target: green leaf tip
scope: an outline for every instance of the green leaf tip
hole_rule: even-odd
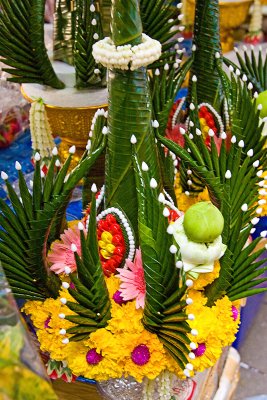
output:
[[[111,27],[112,35],[112,40],[116,46],[120,46],[128,44],[137,45],[141,43],[142,33],[143,30],[142,25],[139,8],[139,0],[114,0],[112,7],[112,23]]]

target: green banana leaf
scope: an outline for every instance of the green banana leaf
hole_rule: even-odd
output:
[[[50,86],[59,89],[64,88],[64,84],[57,78],[47,54],[44,39],[44,20],[45,0],[19,0],[15,2],[11,2],[8,0],[0,0],[0,6],[2,11],[0,15],[0,34],[1,38],[0,47],[0,55],[3,59],[3,62],[12,68],[5,68],[6,71],[12,74],[10,81],[22,83],[38,83]]]

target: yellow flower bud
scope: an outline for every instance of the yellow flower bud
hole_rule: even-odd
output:
[[[107,250],[103,249],[101,250],[100,251],[101,255],[106,259],[108,259],[112,256],[111,255]]]
[[[115,246],[113,244],[109,244],[106,246],[106,250],[110,253],[113,254],[114,250],[115,250]]]
[[[107,231],[104,231],[101,236],[102,241],[106,242],[107,243],[112,243],[112,241],[113,237],[111,233]]]

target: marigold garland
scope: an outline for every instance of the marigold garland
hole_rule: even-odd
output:
[[[26,303],[23,310],[26,314],[30,315],[34,325],[37,329],[37,337],[41,344],[41,350],[50,353],[51,358],[60,361],[66,361],[73,374],[80,375],[91,379],[102,380],[130,375],[140,382],[145,377],[150,379],[154,379],[165,369],[178,372],[178,368],[174,362],[164,349],[162,344],[156,335],[145,330],[141,322],[143,311],[142,309],[136,309],[135,300],[119,306],[112,298],[114,294],[119,288],[120,282],[119,278],[114,275],[106,279],[112,306],[111,311],[112,317],[108,323],[107,327],[96,331],[91,334],[89,339],[78,342],[71,342],[67,344],[62,343],[61,329],[67,329],[74,325],[65,319],[61,319],[58,315],[63,314],[67,315],[74,314],[67,307],[60,302],[61,296],[74,301],[66,290],[62,290],[58,299],[48,299],[44,302],[32,301]],[[133,363],[131,359],[131,354],[135,347],[140,344],[144,344],[148,346],[151,356],[148,363],[141,367]],[[97,352],[102,354],[103,358],[99,364],[95,365],[89,365],[86,360],[86,355],[89,350],[95,348]]]
[[[107,326],[92,333],[89,338],[80,342],[70,342],[66,344],[62,343],[61,329],[67,329],[74,325],[65,319],[60,318],[61,314],[69,315],[74,314],[60,300],[61,296],[73,301],[67,290],[62,290],[58,299],[48,299],[43,302],[31,301],[26,303],[23,310],[26,314],[30,315],[33,323],[37,330],[37,337],[40,342],[42,351],[50,353],[50,357],[58,361],[66,361],[73,374],[87,378],[101,380],[131,375],[138,381],[142,381],[146,377],[153,380],[163,371],[167,370],[183,377],[182,372],[176,363],[168,354],[156,335],[145,330],[141,322],[143,314],[143,309],[136,309],[135,301],[130,301],[125,304],[119,305],[113,300],[113,296],[119,288],[120,282],[118,276],[111,275],[106,281],[111,301],[111,318]],[[217,276],[220,264],[216,262],[215,271],[209,274],[203,274],[195,281],[194,290],[190,290],[189,295],[193,299],[193,304],[187,307],[187,312],[196,315],[195,321],[190,321],[190,327],[198,331],[197,341],[195,336],[188,334],[191,340],[198,343],[205,343],[206,349],[203,355],[192,360],[195,371],[201,371],[213,365],[221,355],[223,347],[231,344],[238,329],[239,319],[235,322],[232,315],[232,304],[226,296],[222,299],[217,301],[213,307],[206,307],[206,299],[201,291],[195,288],[201,289]],[[149,361],[143,366],[136,365],[130,357],[135,347],[142,344],[147,346],[151,355]],[[90,365],[85,358],[90,349],[95,349],[102,357],[101,361],[94,365]]]
[[[191,334],[189,335],[190,339],[198,344],[204,344],[206,348],[204,352],[201,356],[196,356],[194,360],[191,361],[195,370],[202,371],[214,365],[221,355],[223,348],[231,344],[235,339],[235,334],[237,333],[240,321],[240,317],[235,321],[233,317],[232,308],[233,304],[227,296],[217,301],[213,307],[206,306],[207,300],[202,292],[195,290],[190,290],[189,295],[192,299],[194,303],[187,307],[187,312],[192,313],[196,316],[195,320],[189,322],[191,328],[197,330],[198,334],[196,337]]]
[[[214,263],[214,269],[212,272],[208,273],[203,273],[199,274],[198,278],[194,281],[194,289],[197,290],[203,290],[208,284],[212,283],[215,279],[219,277],[220,269],[220,263],[217,259]]]

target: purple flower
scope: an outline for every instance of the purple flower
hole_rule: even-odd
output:
[[[193,350],[193,354],[194,353],[196,357],[199,357],[203,355],[206,351],[206,347],[205,343],[200,343],[197,348],[198,349]]]
[[[149,361],[150,357],[150,353],[149,349],[146,345],[142,344],[134,348],[133,352],[131,354],[131,358],[133,362],[137,365],[142,366],[146,364]]]
[[[234,306],[232,306],[232,317],[235,322],[238,318],[239,313],[238,309]]]
[[[122,298],[121,291],[120,292],[119,290],[115,292],[113,296],[113,300],[116,301],[114,302],[120,305],[124,304],[127,302]]]
[[[88,364],[92,365],[96,365],[100,363],[103,358],[104,357],[100,354],[96,352],[96,348],[92,348],[94,349],[89,350],[86,355],[86,359],[88,363]]]
[[[49,324],[51,320],[51,316],[49,316],[44,323],[44,328],[46,329],[50,328]]]

